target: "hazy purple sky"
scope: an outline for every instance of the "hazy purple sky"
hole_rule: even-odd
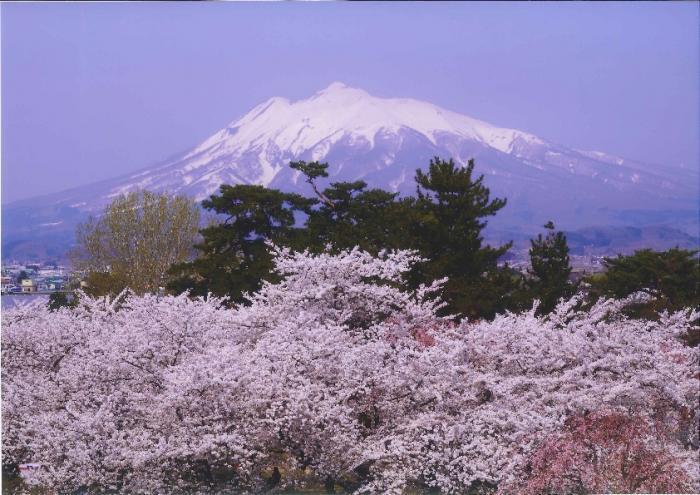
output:
[[[502,126],[524,130],[569,147],[600,150],[653,163],[681,163],[699,166],[699,6],[698,2],[444,3],[125,3],[5,3],[0,6],[2,37],[2,202],[53,192],[132,171],[189,148],[271,96],[301,99],[337,80],[383,97],[406,96],[420,99]]]

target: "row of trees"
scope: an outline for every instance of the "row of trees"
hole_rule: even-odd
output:
[[[427,171],[416,171],[416,196],[405,197],[380,189],[369,189],[364,181],[333,183],[321,190],[317,181],[328,176],[326,163],[295,161],[289,165],[306,179],[314,198],[253,185],[221,186],[220,191],[201,204],[215,216],[195,241],[199,217],[197,206],[183,197],[170,198],[146,192],[132,194],[116,200],[99,220],[92,220],[79,228],[78,237],[80,249],[74,253],[75,265],[85,271],[92,295],[115,294],[127,286],[138,293],[154,292],[165,286],[172,293],[227,296],[233,304],[245,302],[244,294],[256,291],[264,280],[276,281],[267,242],[317,253],[331,246],[337,251],[357,247],[374,254],[386,249],[412,249],[425,258],[406,275],[410,288],[447,277],[441,296],[447,303],[442,312],[475,319],[492,317],[499,312],[527,310],[539,299],[538,315],[550,313],[560,299],[571,296],[577,289],[569,280],[571,270],[566,237],[549,221],[545,226],[546,234],[531,240],[529,273],[523,274],[497,262],[512,245],[493,247],[485,244],[482,235],[488,219],[506,206],[506,199],[492,198],[482,176],[475,177],[473,160],[465,167],[437,158],[431,160]],[[678,309],[692,304],[698,287],[698,260],[691,251],[673,250],[663,254],[645,250],[633,256],[607,260],[608,274],[588,279],[592,303],[599,297],[624,297],[645,287],[662,295],[656,302],[636,309],[636,314],[649,316],[661,309]],[[193,248],[198,256],[191,260]]]
[[[168,287],[177,292],[188,290],[201,295],[208,293],[230,296],[234,302],[242,302],[243,294],[260,288],[260,281],[271,277],[271,257],[265,243],[270,241],[297,249],[320,253],[328,244],[339,250],[357,246],[372,253],[387,249],[414,249],[427,259],[408,275],[411,287],[447,276],[443,296],[448,304],[445,311],[472,317],[492,316],[507,305],[507,300],[498,297],[511,289],[511,273],[506,274],[496,266],[499,259],[511,245],[494,248],[484,245],[481,233],[488,217],[496,214],[507,202],[503,199],[491,199],[482,177],[474,178],[474,161],[462,169],[452,161],[431,160],[427,174],[419,170],[416,175],[416,197],[399,198],[397,194],[378,189],[369,189],[363,181],[334,183],[321,191],[316,180],[327,176],[327,164],[294,162],[290,165],[305,177],[317,197],[308,198],[258,186],[222,186],[220,194],[202,203],[225,220],[202,231],[203,241],[196,246],[200,254],[195,261],[178,264],[170,272],[176,278]]]
[[[533,313],[497,315],[493,321],[459,322],[437,315],[439,284],[412,290],[405,277],[420,260],[413,252],[397,251],[377,256],[358,250],[312,254],[271,247],[273,268],[279,279],[250,294],[246,304],[227,309],[218,298],[124,294],[113,299],[83,297],[76,309],[51,312],[44,306],[2,311],[3,464],[34,462],[42,465],[27,480],[53,493],[260,493],[317,487],[366,494],[442,493],[447,494],[693,493],[700,489],[698,466],[698,349],[686,346],[677,338],[694,326],[699,314],[688,309],[641,324],[620,313],[631,300],[601,300],[585,311],[577,310],[577,300],[562,303],[546,319]]]

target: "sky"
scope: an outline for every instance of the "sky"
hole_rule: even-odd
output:
[[[156,163],[192,147],[269,97],[306,98],[337,80],[381,97],[413,97],[500,126],[523,130],[568,147],[602,151],[651,163],[699,167],[700,2],[548,2],[402,3],[234,2],[50,3],[4,3],[0,4],[2,204],[121,175]]]

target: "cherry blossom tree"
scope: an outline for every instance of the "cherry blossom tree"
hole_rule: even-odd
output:
[[[596,464],[579,454],[577,464],[586,488],[643,489],[664,486],[698,490],[698,474],[687,460],[698,454],[698,349],[687,347],[679,339],[699,317],[691,309],[661,316],[658,321],[629,320],[620,312],[629,301],[600,300],[588,311],[580,311],[577,299],[561,303],[547,318],[536,316],[536,307],[524,314],[504,314],[489,322],[457,322],[435,316],[442,304],[432,297],[443,281],[409,292],[402,277],[419,258],[410,251],[384,252],[375,257],[358,249],[314,255],[271,246],[280,283],[265,283],[257,293],[247,295],[249,305],[227,309],[222,299],[123,294],[113,299],[82,296],[78,308],[52,311],[36,305],[2,313],[3,454],[7,463],[37,462],[43,466],[30,475],[29,481],[61,492],[83,487],[90,491],[119,490],[131,493],[237,493],[274,487],[337,486],[360,493],[401,493],[411,488],[434,488],[446,493],[569,490],[564,467],[542,463],[551,450],[567,444],[572,457],[580,437],[609,454]],[[624,418],[621,424],[635,426],[627,434],[644,459],[634,469],[654,471],[653,456],[658,455],[664,464],[661,477],[633,485],[629,476],[620,485],[620,444],[605,443],[606,418]],[[557,472],[562,481],[545,486],[538,480]]]
[[[661,421],[655,421],[648,417],[614,412],[597,411],[586,415],[569,418],[562,430],[551,435],[540,445],[528,461],[523,477],[519,482],[501,488],[501,493],[518,493],[526,495],[569,493],[685,493],[694,491],[690,474],[697,470],[697,457],[695,452],[679,448],[669,435],[669,427]]]

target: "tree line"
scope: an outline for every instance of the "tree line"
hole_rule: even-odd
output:
[[[441,313],[472,319],[490,319],[503,311],[519,312],[531,308],[534,300],[540,300],[537,312],[541,315],[552,311],[560,299],[572,296],[580,287],[570,281],[571,265],[566,237],[551,221],[544,225],[546,233],[530,240],[530,268],[526,274],[499,262],[513,243],[495,247],[484,243],[483,232],[488,220],[508,204],[506,198],[492,198],[482,174],[477,176],[473,159],[464,167],[435,156],[426,170],[415,171],[416,195],[405,197],[379,188],[369,188],[365,181],[335,182],[322,189],[318,182],[328,176],[326,163],[298,161],[289,164],[308,183],[311,197],[255,185],[225,185],[201,205],[213,215],[210,224],[197,232],[200,211],[192,200],[140,191],[117,199],[99,219],[92,219],[78,228],[78,248],[71,253],[75,266],[85,274],[86,289],[91,295],[115,294],[128,286],[137,293],[157,292],[162,286],[175,295],[187,291],[194,296],[211,294],[228,297],[231,304],[245,303],[245,294],[256,292],[264,281],[278,281],[268,243],[319,254],[329,246],[336,252],[356,246],[375,255],[383,250],[411,249],[424,258],[406,274],[406,281],[412,290],[438,279],[447,278],[440,295],[446,304]],[[623,297],[645,288],[657,297],[630,310],[634,316],[652,317],[663,309],[671,310],[696,305],[700,267],[694,251],[674,249],[662,253],[644,249],[632,255],[605,259],[606,272],[584,279],[591,304],[601,297]]]

